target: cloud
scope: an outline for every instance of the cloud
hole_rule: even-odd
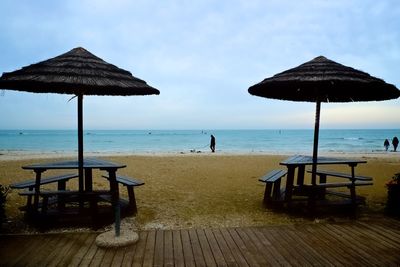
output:
[[[400,7],[396,1],[388,0],[320,1],[316,0],[296,1],[234,0],[230,1],[196,0],[191,1],[171,0],[162,1],[148,0],[113,0],[31,1],[25,0],[17,1],[5,0],[0,3],[1,10],[5,10],[0,27],[0,49],[2,53],[0,72],[13,70],[63,53],[77,46],[82,46],[107,61],[130,71],[135,76],[144,80],[161,91],[160,96],[130,100],[123,98],[88,99],[88,107],[93,104],[93,109],[88,109],[88,122],[91,127],[101,127],[100,122],[95,121],[95,114],[108,119],[103,128],[123,128],[128,124],[136,128],[158,128],[169,127],[186,128],[199,127],[238,128],[313,127],[314,105],[261,99],[250,96],[247,92],[248,87],[274,74],[296,66],[321,54],[338,62],[365,71],[399,87],[398,63],[400,58],[400,33],[398,29],[400,14]],[[330,127],[350,127],[350,121],[357,121],[359,125],[396,125],[398,119],[377,110],[395,109],[394,105],[382,102],[373,112],[370,122],[363,121],[361,115],[370,105],[359,111],[348,108],[347,113],[340,112],[346,105],[334,110],[324,105],[323,116],[327,116],[323,123]],[[0,118],[1,127],[19,127],[29,123],[29,109],[22,106],[19,112],[11,115],[19,124]],[[0,107],[1,114],[11,112],[6,104]],[[103,100],[113,109],[102,109]],[[139,118],[131,119],[127,114],[140,114]],[[52,105],[44,105],[50,115]],[[26,97],[34,101],[35,96],[31,94]],[[42,123],[41,127],[53,127],[49,124]]]

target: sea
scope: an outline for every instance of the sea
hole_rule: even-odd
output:
[[[84,153],[133,154],[153,154],[196,153],[209,152],[210,134],[214,135],[216,139],[216,152],[231,154],[293,154],[312,154],[314,133],[313,129],[293,130],[278,129],[272,130],[266,130],[84,130]],[[77,130],[0,130],[0,154],[6,154],[11,152],[32,153],[73,153],[77,151]],[[319,136],[319,153],[385,153],[383,144],[385,139],[391,141],[394,136],[400,136],[400,129],[321,129]],[[389,150],[394,149],[390,146]]]

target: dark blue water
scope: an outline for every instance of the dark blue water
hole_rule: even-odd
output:
[[[190,152],[190,150],[203,151],[209,151],[210,133],[216,137],[217,151],[229,153],[311,153],[313,144],[313,130],[187,130],[86,130],[84,134],[84,152],[135,153],[171,153]],[[0,130],[0,153],[10,151],[33,152],[77,152],[77,132],[73,130]],[[319,152],[334,152],[355,153],[384,151],[383,143],[386,138],[390,141],[395,136],[400,137],[400,130],[371,129],[373,130],[358,129],[360,130],[320,130]]]

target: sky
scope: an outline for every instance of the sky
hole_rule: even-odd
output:
[[[159,96],[84,96],[84,129],[312,129],[315,117],[315,104],[268,99],[250,95],[247,90],[251,86],[275,74],[294,67],[321,55],[337,62],[366,72],[400,88],[400,6],[397,0],[306,0],[300,1],[278,0],[96,0],[67,0],[63,1],[45,0],[1,0],[0,5],[0,73],[7,72],[60,55],[76,47],[83,47],[104,60],[128,71],[161,91]],[[77,129],[76,99],[70,100],[73,95],[38,94],[8,90],[0,90],[0,129]],[[400,104],[398,100],[357,103],[323,103],[321,109],[321,129],[344,128],[400,128]]]

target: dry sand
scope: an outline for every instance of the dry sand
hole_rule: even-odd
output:
[[[303,216],[294,215],[265,209],[262,204],[264,185],[257,179],[270,170],[280,168],[279,162],[288,156],[282,155],[223,155],[203,153],[201,154],[169,155],[139,155],[107,156],[108,160],[126,164],[126,168],[120,170],[119,174],[135,177],[143,180],[146,184],[135,190],[138,208],[138,214],[136,218],[137,227],[141,229],[175,229],[197,227],[201,228],[226,226],[230,227],[241,226],[254,226],[274,224],[301,223],[310,219]],[[357,174],[374,177],[374,186],[357,188],[358,194],[367,197],[367,207],[360,208],[365,216],[377,215],[381,217],[386,199],[386,191],[385,184],[396,172],[400,172],[400,153],[388,153],[386,154],[356,155],[334,155],[338,156],[365,158],[369,163],[359,165],[356,170]],[[0,160],[0,184],[7,185],[11,183],[33,178],[35,173],[20,169],[22,165],[49,161],[49,156],[23,157],[22,161],[18,156],[11,156],[1,155]],[[14,190],[9,193],[6,206],[7,215],[9,220],[14,223],[21,220],[22,214],[17,208],[25,204],[26,199],[18,195],[18,190]],[[94,188],[106,188],[108,184],[106,180],[101,178],[101,171],[94,171]],[[331,170],[350,171],[348,166],[328,166]],[[76,180],[69,183],[69,188],[76,188],[77,184]],[[120,187],[121,195],[127,197],[125,188]],[[48,171],[47,176],[58,172]]]

